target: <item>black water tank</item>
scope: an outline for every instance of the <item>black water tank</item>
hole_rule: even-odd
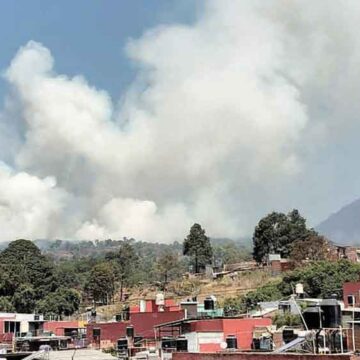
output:
[[[117,350],[119,351],[123,350],[127,350],[128,348],[128,342],[127,338],[121,338],[117,340]]]
[[[132,326],[127,326],[126,329],[126,336],[132,338],[134,338],[134,327]]]
[[[283,332],[283,340],[285,344],[286,344],[296,339],[298,336],[295,334],[293,329],[284,329]]]
[[[325,328],[337,328],[342,325],[341,324],[341,308],[337,300],[335,299],[326,299],[321,302],[320,306],[323,313],[322,314],[322,327]]]
[[[96,317],[97,315],[97,313],[95,309],[92,309],[91,312],[91,317]]]
[[[125,321],[128,321],[130,318],[130,309],[127,305],[127,307],[125,307],[122,313],[123,317],[124,322]]]
[[[347,296],[348,304],[349,306],[353,306],[355,302],[354,300],[355,300],[354,296],[353,295],[349,295]]]
[[[121,322],[122,320],[122,314],[116,314],[115,317],[116,322]]]
[[[93,328],[93,337],[99,337],[101,334],[101,329],[99,328]]]
[[[134,346],[136,347],[140,347],[142,344],[143,337],[141,336],[135,336],[134,339]]]
[[[260,348],[260,339],[256,338],[254,338],[252,344],[252,349],[255,350],[259,350]]]
[[[228,335],[226,338],[226,342],[228,350],[229,349],[235,349],[239,348],[237,346],[237,339],[235,335]]]
[[[321,321],[322,313],[323,313],[321,309],[317,306],[310,306],[303,311],[303,317],[308,329],[312,330],[313,329],[320,329],[321,325],[322,325],[320,319]]]
[[[188,340],[184,337],[180,337],[176,339],[176,349],[177,351],[181,351],[185,352],[188,351]]]
[[[161,343],[161,347],[162,349],[175,348],[177,347],[177,343],[175,339],[171,337],[163,337]]]
[[[215,306],[214,300],[210,297],[207,297],[204,301],[204,309],[207,310],[214,310]]]

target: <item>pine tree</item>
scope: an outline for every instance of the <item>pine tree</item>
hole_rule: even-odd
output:
[[[212,263],[212,257],[213,253],[209,238],[205,235],[205,231],[200,225],[195,223],[191,228],[188,236],[184,239],[183,248],[183,254],[190,256],[194,260],[195,266],[195,273],[198,273],[202,269],[208,264]]]

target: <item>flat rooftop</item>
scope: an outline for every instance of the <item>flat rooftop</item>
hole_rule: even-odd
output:
[[[88,349],[77,349],[74,358],[74,360],[104,360],[113,359],[111,360],[117,359],[109,354],[106,354],[101,351]],[[49,360],[71,360],[74,354],[74,350],[64,350],[62,351],[51,351],[50,353]]]

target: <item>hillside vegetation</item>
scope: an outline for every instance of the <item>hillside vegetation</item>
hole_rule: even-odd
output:
[[[247,242],[238,242],[227,239],[210,239],[200,224],[194,224],[182,243],[162,244],[141,242],[133,239],[70,242],[61,240],[32,242],[28,240],[17,240],[9,243],[0,253],[0,311],[35,312],[61,317],[81,313],[86,307],[95,306],[108,317],[119,311],[124,304],[135,303],[144,298],[154,298],[157,292],[162,291],[165,295],[179,300],[196,296],[200,301],[209,295],[215,295],[219,302],[234,312],[242,312],[254,308],[258,302],[289,297],[297,282],[302,282],[309,296],[326,296],[335,292],[340,294],[343,281],[359,279],[360,265],[343,260],[336,263],[329,261],[329,241],[312,229],[307,228],[306,221],[296,209],[286,214],[273,212],[260,220],[254,231],[252,250]],[[272,277],[265,266],[269,255],[274,253],[292,258],[300,268],[281,277]],[[257,270],[231,274],[215,281],[204,274],[210,264],[217,271],[222,271],[223,265],[237,263],[253,259],[259,264]],[[302,268],[304,258],[308,265]]]

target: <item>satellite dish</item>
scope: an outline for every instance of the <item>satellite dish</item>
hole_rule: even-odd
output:
[[[227,343],[223,341],[223,342],[220,343],[221,350],[222,349],[226,349],[227,347]]]

